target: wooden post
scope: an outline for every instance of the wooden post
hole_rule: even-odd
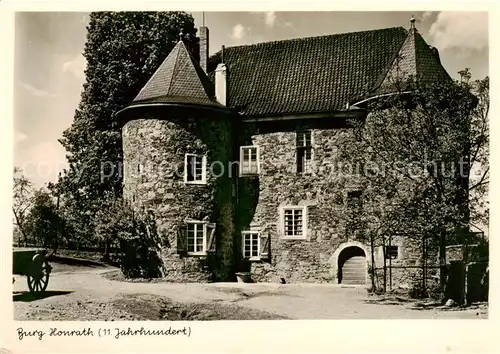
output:
[[[439,232],[439,252],[440,274],[440,287],[442,291],[444,291],[446,286],[446,280],[447,276],[446,271],[446,236],[445,231],[441,230]]]
[[[386,256],[385,237],[384,235],[382,238],[383,263],[384,279],[384,292],[386,292],[387,288],[387,271]]]
[[[463,297],[464,305],[468,305],[467,292],[468,294],[468,278],[469,258],[469,253],[468,242],[469,234],[465,232],[465,239],[464,246],[463,255],[462,259],[464,264],[464,280]]]
[[[372,232],[370,232],[370,239],[371,255],[371,259],[372,263],[370,269],[371,267],[371,275],[372,291],[373,291],[377,290],[374,288],[376,287],[375,282],[375,266],[374,247],[374,233]]]
[[[426,238],[424,235],[422,238],[422,282],[423,290],[425,293],[426,289],[426,257],[427,259],[426,250]]]
[[[392,290],[392,254],[389,258],[389,289]],[[392,234],[390,234],[389,237],[389,248],[391,251],[392,247]]]

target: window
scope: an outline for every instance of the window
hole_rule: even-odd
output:
[[[270,240],[269,235],[261,233],[257,231],[242,231],[242,252],[243,258],[250,260],[261,260],[269,257],[269,248]]]
[[[185,183],[196,184],[202,184],[206,183],[206,156],[203,155],[187,154],[186,153],[185,158],[184,179]]]
[[[187,252],[191,254],[201,253],[205,253],[205,231],[204,224],[198,223],[190,223],[187,227]]]
[[[306,230],[307,226],[306,219],[306,207],[286,207],[282,209],[282,223],[283,237],[293,239],[306,239]]]
[[[199,221],[190,221],[185,224],[179,226],[177,244],[178,253],[187,253],[187,255],[204,255],[208,252],[215,251],[215,224]]]
[[[259,258],[260,249],[260,245],[259,233],[257,232],[251,232],[247,231],[249,232],[243,232],[243,256],[244,258],[253,259]]]
[[[356,191],[348,191],[347,194],[347,206],[350,210],[355,211],[361,211],[362,207],[362,192],[358,190],[354,190]]]
[[[398,259],[399,255],[399,247],[397,246],[385,246],[385,259],[390,259],[395,260],[393,259]]]
[[[256,174],[260,173],[259,172],[259,146],[244,146],[240,148],[240,175]]]
[[[296,137],[297,173],[308,173],[312,172],[312,134],[310,130],[304,130],[302,131],[298,131]]]

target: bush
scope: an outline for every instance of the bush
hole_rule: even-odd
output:
[[[161,245],[159,237],[157,232],[155,219],[153,213],[137,213],[125,202],[121,200],[116,200],[105,210],[100,212],[97,225],[96,230],[101,239],[117,243],[119,247],[117,260],[124,277],[129,278],[157,278],[162,276],[163,272],[163,263],[159,255]]]
[[[422,282],[418,281],[419,282],[414,282],[410,288],[408,294],[410,298],[417,299],[427,298],[429,295],[427,288],[424,288]]]
[[[432,283],[428,285],[427,289],[428,297],[432,298],[433,299],[437,299],[443,301],[444,299],[444,294],[443,290],[439,284],[440,283]]]
[[[369,294],[381,295],[385,292],[384,291],[382,288],[378,287],[373,288],[372,286],[366,289]]]

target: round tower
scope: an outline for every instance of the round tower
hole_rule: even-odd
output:
[[[231,111],[215,100],[212,85],[203,70],[189,52],[180,40],[130,105],[118,113],[119,119],[122,123],[124,196],[136,210],[154,213],[158,230],[165,244],[162,251],[166,277],[176,281],[195,281],[228,280],[232,273],[233,246],[232,239],[233,212],[232,207],[233,173],[232,169],[233,153]]]

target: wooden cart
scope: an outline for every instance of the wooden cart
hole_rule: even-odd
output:
[[[52,268],[48,261],[47,251],[43,249],[31,248],[13,248],[13,274],[25,276],[27,277],[27,282],[30,292],[44,292],[47,288]]]

